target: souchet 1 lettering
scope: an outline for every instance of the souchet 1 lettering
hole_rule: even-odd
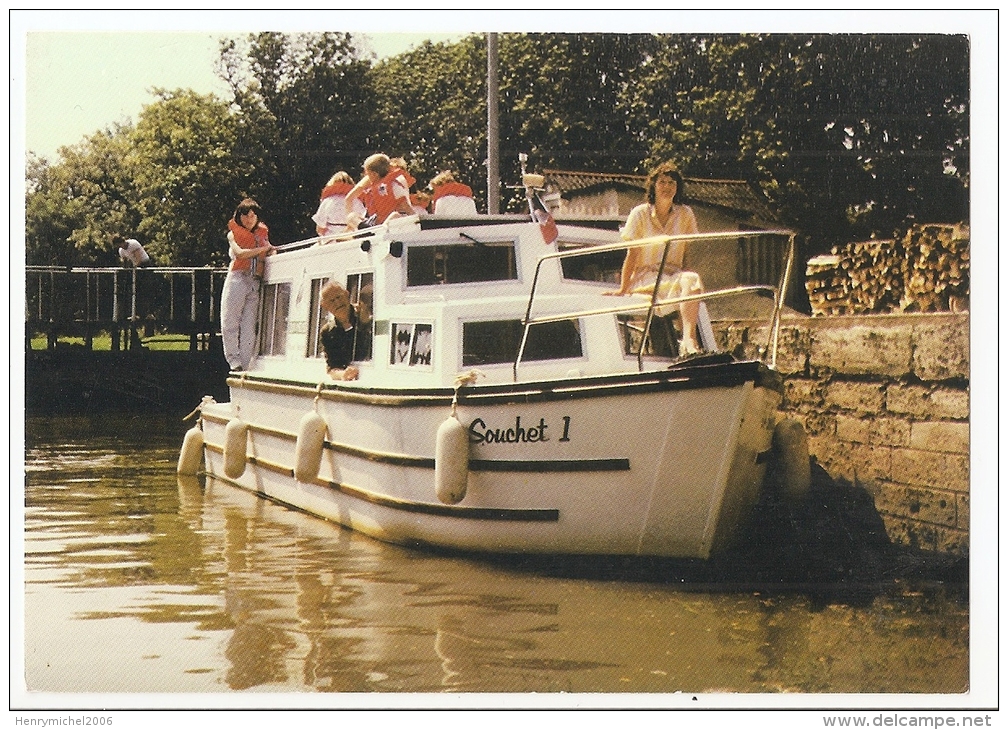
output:
[[[540,418],[538,425],[526,427],[522,425],[520,416],[516,416],[514,426],[505,428],[491,428],[480,418],[475,418],[468,427],[470,443],[481,444],[522,443],[545,442],[551,440],[547,435],[548,426],[544,418]]]

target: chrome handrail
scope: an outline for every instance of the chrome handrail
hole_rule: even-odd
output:
[[[664,247],[662,260],[649,302],[640,346],[637,353],[638,369],[643,370],[643,351],[656,308],[691,301],[702,301],[764,291],[774,295],[774,305],[768,342],[764,353],[769,355],[769,366],[775,368],[781,315],[793,265],[796,233],[786,228],[750,231],[729,231],[676,235],[655,236],[609,244],[589,245],[546,254],[540,257],[536,267],[523,324],[523,333],[513,366],[513,379],[517,381],[517,371],[526,347],[530,325],[600,315],[640,311],[645,308],[643,304],[620,306],[547,315],[533,319],[531,315],[542,266],[546,261],[659,245]],[[785,266],[778,286],[764,285],[744,285],[673,298],[659,299],[658,293],[668,253],[674,242],[692,243],[733,238],[751,238],[759,236],[787,236],[789,240]]]
[[[306,248],[317,245],[326,245],[372,237],[376,235],[382,227],[376,226],[359,230],[349,230],[338,233],[322,235],[278,245],[274,247],[278,253]]]
[[[130,266],[117,266],[107,267],[85,266],[76,267],[40,265],[28,265],[24,268],[26,273],[88,273],[109,274],[133,271],[134,267]],[[196,271],[227,272],[227,266],[206,266],[157,266],[143,267],[142,270],[151,272],[177,274],[186,274]]]
[[[772,319],[771,330],[767,344],[767,348],[770,353],[770,367],[775,369],[780,325],[780,319],[791,276],[795,252],[795,242],[796,234],[791,234],[789,238],[789,248],[785,266],[778,289],[777,300]]]
[[[764,292],[773,293],[777,292],[777,287],[770,285],[741,285],[736,287],[714,290],[714,291],[657,300],[654,304],[655,309],[684,302],[723,298],[749,293]],[[529,324],[539,324],[556,322],[585,317],[607,314],[616,314],[638,312],[650,309],[652,304],[650,302],[602,308],[578,310],[556,314],[538,316],[531,320]]]

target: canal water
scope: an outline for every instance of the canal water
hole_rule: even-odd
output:
[[[800,561],[758,546],[767,535],[794,534],[794,527],[757,525],[741,550],[713,565],[615,559],[481,558],[390,546],[217,482],[180,481],[174,471],[185,426],[172,419],[123,417],[30,419],[26,424],[24,526],[24,679],[29,693],[651,693],[962,693],[969,689],[969,600],[965,572],[956,563],[938,565],[882,544],[864,516],[841,516],[847,542],[804,542]]]

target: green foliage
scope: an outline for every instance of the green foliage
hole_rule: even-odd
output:
[[[137,232],[152,256],[161,264],[187,265],[222,264],[226,262],[226,221],[243,195],[256,193],[261,184],[256,170],[262,166],[262,154],[242,146],[237,121],[226,104],[212,96],[202,96],[190,91],[165,92],[158,91],[158,101],[146,107],[130,137],[131,149],[127,158],[137,190],[136,205],[141,217]]]
[[[246,56],[248,71],[242,75],[239,62],[232,58],[228,64],[237,111],[247,122],[247,152],[255,150],[266,159],[248,167],[261,181],[255,196],[262,206],[275,244],[314,236],[314,225],[310,218],[317,207],[319,193],[333,173],[341,169],[356,175],[364,158],[372,152],[379,127],[375,115],[375,101],[367,80],[369,63],[361,59],[350,35],[338,33],[288,35],[276,33],[261,33],[248,37]],[[224,55],[237,53],[236,44],[223,49]]]
[[[660,49],[637,75],[632,110],[635,128],[652,140],[652,158],[677,158],[689,175],[744,179],[760,186],[781,213],[784,221],[811,235],[814,249],[824,250],[834,243],[878,234],[885,238],[919,220],[952,222],[967,218],[968,162],[968,47],[964,36],[861,35],[752,35],[748,36],[662,37]]]
[[[811,253],[848,240],[889,236],[915,222],[954,222],[967,219],[969,180],[969,46],[965,35],[746,35],[508,34],[498,37],[501,188],[518,179],[517,153],[529,152],[531,169],[555,168],[614,173],[644,172],[657,161],[674,158],[688,176],[746,180],[763,191],[786,223],[809,235]],[[455,43],[424,44],[405,54],[376,63],[367,60],[347,33],[299,34],[261,33],[223,43],[217,71],[232,89],[228,101],[184,90],[162,91],[143,111],[135,127],[115,126],[62,150],[60,162],[28,159],[27,260],[34,264],[111,264],[117,259],[107,240],[111,233],[135,234],[160,263],[217,264],[225,262],[224,226],[239,199],[248,194],[260,201],[275,244],[311,236],[319,192],[332,173],[342,168],[358,178],[363,158],[377,150],[405,158],[420,188],[440,170],[449,169],[475,189],[481,209],[486,197],[486,36],[475,33]],[[519,211],[524,201],[516,197],[500,207]]]
[[[502,158],[515,158],[520,151],[529,151],[542,167],[622,172],[636,170],[649,149],[645,137],[633,135],[628,125],[627,100],[632,95],[631,72],[645,62],[655,46],[654,36],[588,33],[582,34],[508,34],[502,37],[500,56],[501,78]]]
[[[128,141],[126,128],[117,127],[92,135],[77,145],[61,148],[62,162],[56,166],[33,158],[29,163],[26,208],[26,259],[29,264],[62,265],[79,265],[93,262],[111,264],[119,260],[111,245],[110,236],[117,232],[129,233],[135,230],[141,218],[132,202],[135,198],[135,186],[127,168]]]
[[[376,91],[374,100],[381,131],[372,137],[373,149],[407,161],[409,171],[417,180],[417,188],[423,188],[432,177],[443,170],[452,169],[457,179],[473,187],[481,208],[485,209],[486,182],[486,43],[484,37],[473,35],[453,44],[427,42],[412,51],[380,62],[371,69],[369,86]],[[351,174],[359,174],[360,160]]]

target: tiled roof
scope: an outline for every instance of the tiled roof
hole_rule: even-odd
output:
[[[578,194],[591,193],[601,188],[610,188],[615,186],[630,187],[644,191],[646,178],[640,175],[579,172],[546,169],[542,171],[548,182],[552,182],[563,194]]]
[[[769,225],[775,222],[775,216],[763,198],[743,180],[718,180],[684,177],[687,202],[716,207],[746,214],[754,224]],[[546,169],[542,171],[547,180],[568,199],[581,195],[594,194],[602,190],[616,188],[640,190],[643,196],[647,177],[640,175],[579,172]]]

